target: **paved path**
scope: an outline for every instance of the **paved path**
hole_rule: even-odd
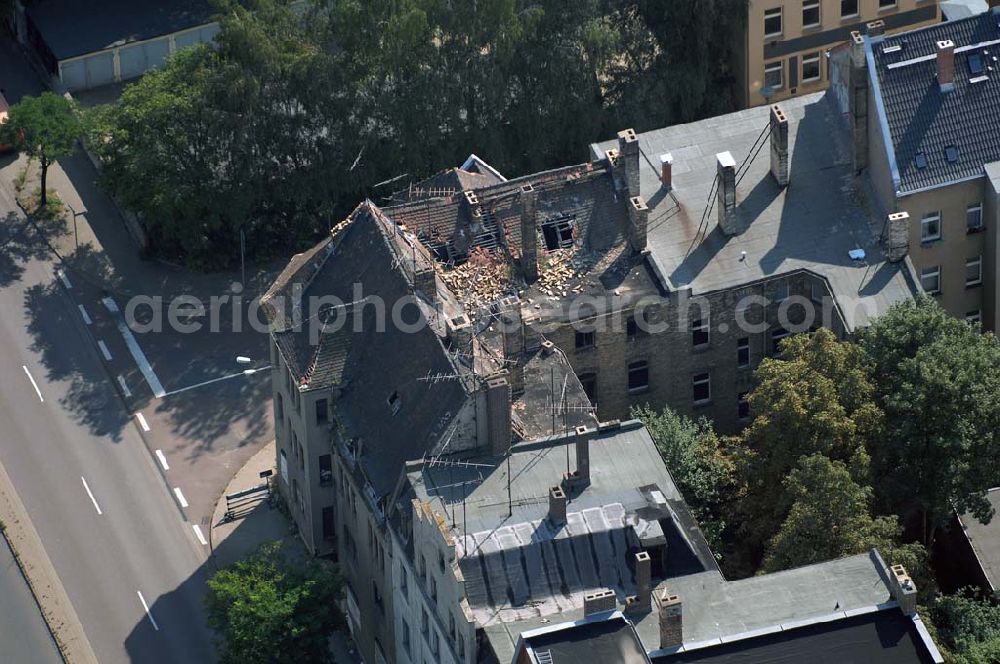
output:
[[[0,615],[4,616],[0,622],[0,649],[4,660],[24,664],[61,664],[62,660],[55,644],[43,620],[38,607],[5,539],[0,536]]]

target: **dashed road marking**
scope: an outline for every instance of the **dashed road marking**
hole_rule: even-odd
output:
[[[139,423],[143,431],[147,432],[151,430],[144,416],[141,412],[136,412],[135,416]]]
[[[123,376],[119,375],[118,374],[117,379],[121,387],[124,394],[127,398],[131,398],[132,394]]]
[[[109,361],[113,358],[107,346],[102,340],[98,340],[98,345],[106,361]]]
[[[44,402],[44,398],[43,398],[38,385],[28,369],[26,365],[22,365],[23,370],[29,379],[37,395],[40,400],[40,402]]]
[[[169,466],[167,462],[166,458],[161,449],[155,450],[155,454],[164,471],[169,470]]]
[[[58,275],[60,279],[64,285],[67,289],[72,289],[72,284],[69,279],[64,270],[58,270]]]
[[[137,591],[137,594],[148,617],[155,631],[159,631],[159,628],[156,622],[151,613],[148,605],[146,601],[141,592],[142,591]]]
[[[88,326],[92,324],[92,320],[89,315],[85,308],[83,304],[78,304],[78,308],[85,323]]]
[[[176,486],[173,490],[174,493],[178,502],[182,508],[187,508],[189,505],[180,488]]]
[[[103,514],[93,494],[84,477],[81,476],[81,480],[85,489],[93,504],[99,516]]]
[[[116,324],[126,343],[134,359],[156,398],[162,398],[166,393],[163,387],[134,336],[132,332],[121,317],[116,316]],[[113,298],[107,296],[103,301],[104,305],[112,314],[117,314],[120,310]]]
[[[207,545],[207,541],[203,534],[199,525],[195,524],[192,527],[199,542],[203,545]]]

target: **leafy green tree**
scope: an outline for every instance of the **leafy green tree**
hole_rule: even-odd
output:
[[[250,662],[299,663],[323,663],[331,661],[327,640],[331,631],[341,626],[342,618],[336,608],[342,589],[342,580],[332,566],[320,560],[289,561],[282,553],[278,542],[264,545],[251,556],[217,572],[208,582],[209,592],[206,598],[209,625],[221,635],[220,659],[224,664]]]
[[[860,335],[860,343],[871,365],[871,376],[877,387],[877,401],[886,414],[884,435],[869,447],[872,456],[873,480],[881,504],[902,514],[916,508],[922,517],[924,542],[930,547],[938,527],[957,509],[960,513],[970,511],[986,524],[993,515],[985,491],[1000,484],[1000,466],[990,461],[1000,458],[1000,348],[997,338],[946,314],[932,298],[896,305]]]
[[[694,421],[666,407],[660,412],[646,406],[632,408],[631,416],[642,421],[648,429],[667,468],[695,516],[714,551],[718,553],[723,547],[722,537],[733,503],[738,500],[742,492],[735,460],[734,441],[720,440],[705,417]]]
[[[939,596],[931,607],[931,614],[939,639],[943,643],[951,661],[957,664],[994,664],[1000,660],[1000,607],[995,600],[978,596],[975,592],[967,590],[958,594]]]
[[[792,502],[782,482],[803,457],[820,454],[846,465],[853,480],[862,485],[868,484],[869,459],[865,443],[873,439],[881,427],[882,414],[874,402],[874,389],[868,378],[860,349],[848,342],[839,342],[830,330],[821,329],[810,335],[799,335],[783,340],[781,359],[764,359],[757,371],[758,384],[748,397],[754,419],[741,436],[750,454],[741,466],[748,485],[748,500],[740,502],[744,514],[742,532],[746,545],[757,550],[785,519]]]
[[[81,134],[82,128],[75,103],[65,97],[49,92],[44,92],[38,97],[26,96],[19,102],[10,107],[4,131],[8,133],[7,140],[16,145],[27,155],[38,160],[40,168],[40,191],[39,208],[44,209],[47,203],[47,176],[49,167],[60,157],[71,154],[75,143]]]
[[[770,542],[763,566],[764,571],[771,572],[865,552],[877,548],[891,565],[900,562],[914,573],[923,569],[925,561],[916,559],[897,544],[901,529],[896,517],[871,517],[872,489],[857,483],[844,463],[831,460],[820,453],[801,458],[784,483],[786,492],[794,502],[779,530]],[[903,561],[897,559],[905,554],[907,559]]]

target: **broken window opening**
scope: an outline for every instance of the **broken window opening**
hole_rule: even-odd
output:
[[[574,243],[575,229],[575,217],[559,217],[542,222],[541,227],[546,246],[546,250],[550,252],[562,249],[567,249],[572,247]]]

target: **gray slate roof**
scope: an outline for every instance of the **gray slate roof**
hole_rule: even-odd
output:
[[[1000,159],[1000,60],[1000,7],[990,12],[961,20],[952,21],[888,37],[880,43],[868,42],[875,67],[869,73],[880,92],[880,102],[875,108],[889,127],[898,177],[898,191],[905,193],[981,175],[986,164]],[[955,88],[950,92],[941,92],[936,75],[936,41],[949,39],[955,43]],[[980,56],[987,80],[972,83],[969,62],[970,55]],[[958,150],[958,160],[951,164],[946,157],[945,148],[954,145]],[[924,154],[927,164],[923,169],[917,166],[917,153]],[[902,45],[902,51],[884,53],[885,48]],[[966,47],[981,44],[978,48],[962,51]]]
[[[81,0],[36,0],[27,7],[28,15],[57,59],[61,60],[121,45],[129,42],[140,41],[210,23],[216,13],[210,0],[101,0],[97,2]]]
[[[341,389],[341,396],[333,402],[338,420],[346,429],[349,437],[363,441],[361,464],[379,496],[393,490],[406,461],[419,458],[434,445],[469,396],[458,380],[431,382],[417,380],[429,373],[451,375],[456,370],[432,326],[423,323],[414,331],[406,331],[392,324],[390,315],[382,329],[376,326],[375,300],[382,299],[388,312],[400,299],[411,297],[410,285],[392,244],[401,240],[395,227],[368,201],[354,210],[350,224],[333,239],[327,239],[308,251],[294,257],[265,296],[264,304],[276,307],[273,337],[302,389]],[[359,283],[367,304],[347,307],[348,314],[339,322],[333,319],[315,339],[310,337],[323,303],[316,298],[332,296],[347,304],[356,300],[355,285]],[[292,299],[296,284],[301,285],[300,318],[304,323],[297,328],[291,325],[291,303],[278,307],[279,297]],[[387,401],[395,391],[401,407],[394,414]],[[405,321],[413,324],[416,307],[406,306]],[[426,322],[424,308],[419,309],[421,320]]]
[[[650,209],[648,244],[650,259],[673,290],[689,285],[694,295],[733,288],[806,269],[827,280],[843,311],[849,329],[867,325],[870,315],[884,312],[891,304],[912,297],[916,290],[903,264],[888,264],[873,229],[882,229],[881,215],[865,203],[865,190],[854,174],[844,123],[831,96],[819,93],[780,102],[789,120],[789,186],[781,190],[770,173],[770,153],[766,143],[741,176],[737,187],[737,213],[743,233],[727,238],[717,226],[718,211],[714,208],[701,225],[717,170],[716,154],[729,151],[738,165],[753,154],[755,143],[769,123],[769,108],[765,106],[639,134],[641,193]],[[673,154],[673,192],[666,196],[659,180],[659,154]],[[610,141],[592,145],[592,158],[599,158],[618,142]],[[854,262],[847,253],[856,247],[865,250],[866,260]]]

